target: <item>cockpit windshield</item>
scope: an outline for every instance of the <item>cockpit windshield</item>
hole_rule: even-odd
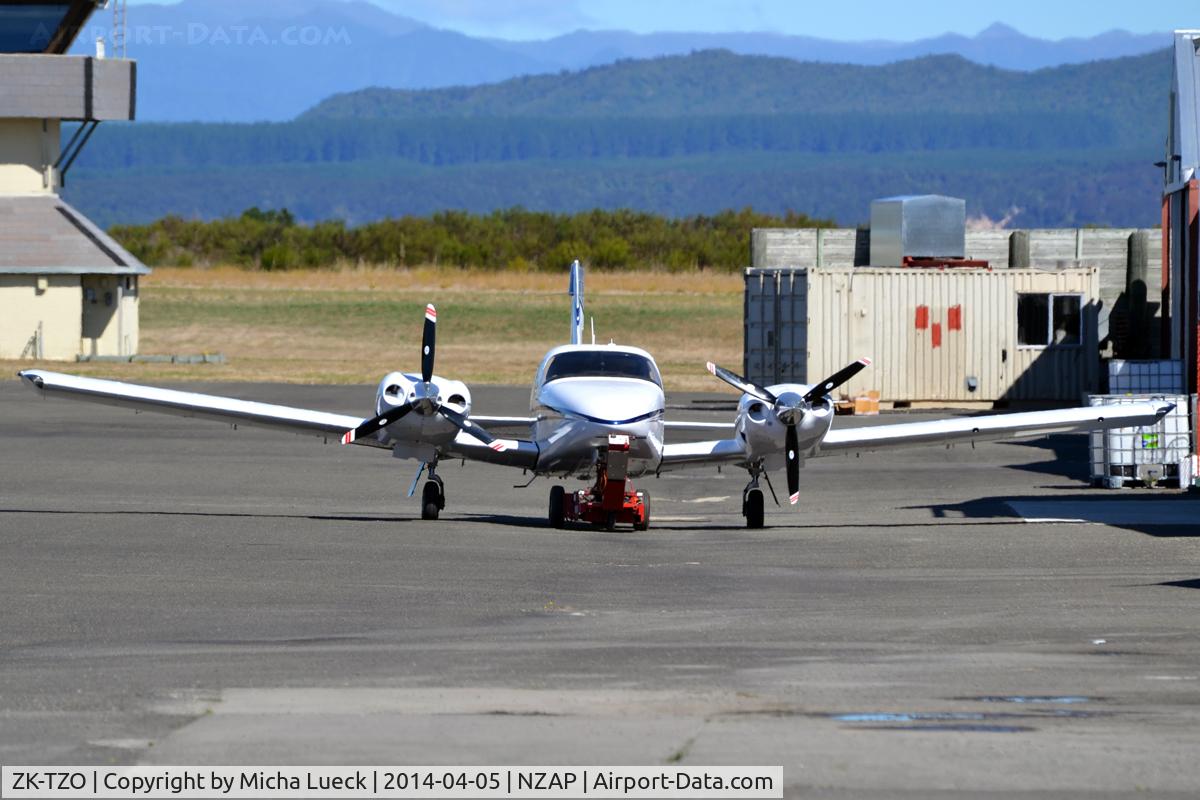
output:
[[[661,378],[657,369],[651,360],[639,354],[619,351],[597,350],[564,352],[555,356],[547,366],[544,380],[545,384],[561,378],[576,377],[613,377],[639,379],[651,382],[661,387]]]

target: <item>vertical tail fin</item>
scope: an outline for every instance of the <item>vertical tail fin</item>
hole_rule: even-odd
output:
[[[583,344],[584,322],[584,290],[583,269],[579,261],[575,260],[572,264],[570,270],[569,292],[572,298],[571,344]]]

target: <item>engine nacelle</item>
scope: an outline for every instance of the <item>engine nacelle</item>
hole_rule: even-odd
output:
[[[421,402],[426,396],[425,386],[419,374],[392,372],[383,377],[377,389],[376,413],[380,414],[389,409],[411,403],[415,405],[414,409],[398,421],[381,430],[378,434],[382,441],[401,442],[420,442],[439,444],[453,440],[458,433],[458,428],[446,418],[427,409]],[[464,383],[434,375],[431,380],[429,398],[463,415],[469,415],[471,407],[471,393]]]
[[[376,413],[381,413],[386,409],[417,401],[425,395],[424,386],[420,375],[408,373],[392,372],[383,377],[377,389]],[[465,415],[469,415],[471,407],[471,393],[464,383],[433,375],[431,380],[432,398]]]
[[[763,460],[765,468],[769,470],[782,469],[785,463],[786,424],[778,416],[775,407],[760,398],[744,393],[739,401],[735,425],[737,435],[744,440],[749,461]],[[834,414],[833,403],[826,395],[812,404],[811,408],[806,409],[796,425],[801,461],[818,446],[830,429]],[[811,386],[800,384],[777,384],[766,388],[779,399],[780,406],[797,405]]]

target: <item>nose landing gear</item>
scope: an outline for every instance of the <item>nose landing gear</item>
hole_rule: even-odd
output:
[[[614,435],[609,437],[607,448],[601,452],[596,467],[596,482],[591,488],[568,494],[562,486],[553,486],[550,493],[548,519],[551,527],[562,528],[568,521],[581,521],[612,531],[617,524],[631,524],[635,530],[644,531],[650,526],[649,493],[637,491],[626,475],[631,441],[628,436]]]
[[[764,495],[758,481],[760,470],[752,468],[750,471],[751,479],[743,491],[742,512],[746,520],[746,527],[750,529],[760,529],[764,527]]]
[[[428,467],[428,479],[422,489],[421,515],[423,520],[437,520],[441,509],[445,509],[445,496],[443,480],[435,472],[435,465],[431,462]]]

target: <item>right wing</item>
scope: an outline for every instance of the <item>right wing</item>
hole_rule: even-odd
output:
[[[461,430],[448,447],[448,457],[465,459],[525,469],[532,469],[536,467],[540,448],[533,442],[526,440],[497,438],[490,446]]]
[[[830,430],[819,446],[817,456],[840,452],[867,451],[932,444],[1012,439],[1053,433],[1074,432],[1153,425],[1174,408],[1174,404],[1159,400],[1143,402],[1004,414],[997,414],[885,425],[878,425]]]
[[[41,395],[86,401],[107,405],[181,416],[214,420],[233,425],[241,424],[315,436],[329,443],[338,443],[346,431],[356,428],[363,420],[358,417],[190,392],[180,391],[38,370],[27,370],[18,373],[19,377]],[[354,443],[390,449],[372,437],[365,437]]]

